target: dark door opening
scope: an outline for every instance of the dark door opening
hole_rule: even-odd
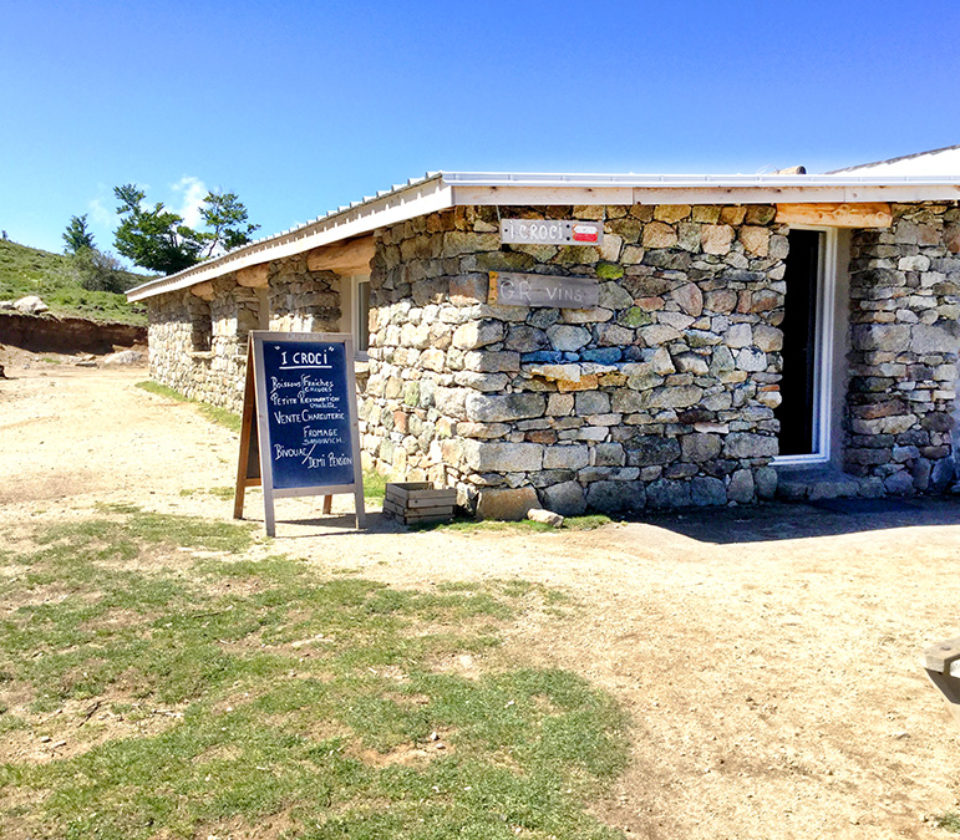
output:
[[[808,455],[818,452],[818,338],[817,307],[823,235],[820,231],[794,230],[789,233],[789,252],[786,262],[785,280],[786,284],[785,311],[782,327],[784,341],[782,354],[783,366],[781,385],[782,402],[775,412],[780,424],[780,455]]]

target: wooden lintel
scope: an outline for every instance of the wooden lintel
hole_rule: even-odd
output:
[[[212,300],[214,296],[214,290],[213,283],[208,281],[192,286],[190,289],[191,294],[208,302]]]
[[[892,214],[890,205],[886,203],[794,203],[777,205],[776,222],[786,224],[798,224],[821,225],[844,228],[884,228],[892,225]]]
[[[307,254],[307,268],[312,271],[332,271],[342,276],[346,276],[354,274],[368,274],[370,270],[370,265],[375,253],[375,244],[373,236],[359,238],[314,249]]]
[[[256,265],[241,269],[236,272],[236,278],[238,285],[250,288],[266,288],[268,283],[269,262]]]

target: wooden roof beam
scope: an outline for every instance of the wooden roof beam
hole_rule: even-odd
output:
[[[317,248],[307,253],[307,266],[310,271],[331,271],[343,276],[359,274],[369,274],[371,262],[375,253],[375,238],[371,235]]]
[[[776,222],[789,225],[818,225],[842,228],[884,228],[892,225],[892,212],[889,203],[787,203],[777,204]]]
[[[268,284],[269,263],[262,263],[260,264],[240,269],[236,273],[236,278],[238,285],[250,288],[266,288]]]
[[[190,289],[190,293],[199,298],[208,302],[212,301],[214,294],[214,288],[212,280],[194,285]]]

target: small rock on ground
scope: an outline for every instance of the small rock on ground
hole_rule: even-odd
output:
[[[104,365],[124,365],[141,364],[144,360],[144,355],[142,352],[133,350],[125,350],[106,355],[102,361]]]
[[[527,512],[527,518],[533,521],[543,523],[555,528],[560,527],[563,523],[564,519],[561,515],[545,509],[533,508]]]

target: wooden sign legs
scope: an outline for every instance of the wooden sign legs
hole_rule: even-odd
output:
[[[253,377],[253,352],[251,343],[248,347],[243,407],[241,423],[239,457],[235,490],[234,519],[242,519],[246,487],[261,485],[258,444],[256,430],[254,426],[255,406],[255,391]]]

